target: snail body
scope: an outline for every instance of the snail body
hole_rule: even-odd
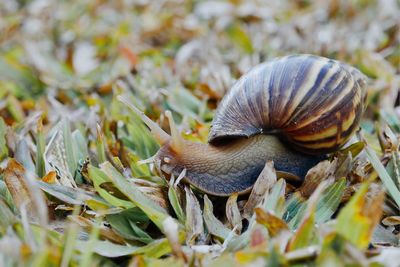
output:
[[[251,189],[265,165],[266,161],[273,160],[275,168],[285,174],[285,176],[295,175],[299,177],[304,177],[307,170],[320,161],[322,157],[306,155],[289,149],[274,135],[257,135],[250,138],[245,138],[235,139],[230,142],[216,146],[182,140],[184,149],[178,153],[173,150],[170,145],[163,145],[155,157],[156,163],[163,172],[177,176],[185,170],[185,180],[199,189],[204,192],[212,195],[227,196],[234,192],[245,193]]]
[[[366,93],[366,81],[364,75],[353,67],[331,59],[309,55],[294,55],[276,59],[257,66],[238,80],[220,103],[211,126],[208,144],[194,143],[181,138],[170,113],[167,113],[171,129],[171,136],[166,133],[136,108],[132,107],[150,128],[153,134],[161,145],[160,149],[152,159],[161,171],[176,177],[184,171],[184,180],[202,191],[213,195],[226,196],[236,192],[240,193],[247,192],[252,186],[268,160],[273,160],[276,170],[301,177],[327,153],[335,151],[347,142],[357,128],[365,107]]]

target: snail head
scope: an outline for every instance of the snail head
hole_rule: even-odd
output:
[[[179,172],[178,173],[182,170],[176,170],[177,168],[182,169],[178,166],[181,166],[180,162],[185,150],[185,143],[189,143],[182,138],[177,128],[170,111],[166,111],[165,114],[169,122],[171,135],[165,132],[158,124],[154,122],[149,118],[141,111],[131,103],[120,95],[116,98],[130,108],[133,112],[139,116],[141,120],[145,123],[150,130],[152,135],[161,147],[155,155],[148,159],[143,160],[138,162],[140,164],[150,163],[154,163],[157,167],[159,169],[168,174]]]

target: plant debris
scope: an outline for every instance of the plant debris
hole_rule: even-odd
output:
[[[193,1],[189,0],[141,1],[23,1],[7,0],[0,3],[0,166],[0,266],[264,266],[327,265],[396,266],[400,253],[400,89],[400,4],[397,0],[330,1]],[[310,170],[303,183],[291,177],[283,177],[273,169],[273,162],[267,162],[251,192],[243,196],[233,195],[228,198],[209,197],[184,183],[184,173],[178,177],[166,177],[158,171],[152,157],[160,146],[141,118],[120,101],[131,103],[168,132],[170,122],[175,122],[171,130],[188,140],[206,143],[211,120],[220,100],[238,78],[253,66],[276,57],[296,53],[315,54],[343,61],[358,68],[368,76],[368,105],[358,133],[340,150]]]

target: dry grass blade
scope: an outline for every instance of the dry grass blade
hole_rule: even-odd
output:
[[[27,174],[23,166],[13,159],[10,159],[4,173],[4,180],[13,198],[14,202],[18,209],[20,209],[24,206],[27,212],[30,219],[36,222],[47,224],[47,207],[45,203],[43,194],[39,191],[34,189],[35,185],[29,182],[28,178],[26,176]]]
[[[262,208],[264,208],[264,210],[270,210],[274,211],[277,215],[283,213],[285,198],[286,184],[285,180],[281,178],[274,184],[270,192],[269,193],[263,200]]]
[[[203,222],[203,218],[199,203],[192,191],[188,186],[185,186],[186,198],[186,222],[185,226],[187,234],[186,243],[189,244],[195,244],[197,238],[203,234],[204,230]]]
[[[50,184],[40,181],[38,181],[38,186],[44,191],[49,194],[66,203],[76,205],[84,205],[86,201],[88,201],[94,199],[101,201],[102,200],[98,198],[96,194],[84,190],[79,188],[73,188],[56,184]]]
[[[320,183],[325,180],[329,179],[329,178],[334,176],[337,166],[337,159],[335,159],[335,160],[331,162],[327,160],[323,161],[319,163],[311,169],[308,172],[303,183],[299,188],[298,191],[300,192],[301,196],[305,198],[309,198],[317,188]]]
[[[267,228],[269,233],[271,237],[275,237],[283,231],[289,231],[289,228],[287,224],[281,219],[277,217],[270,212],[264,210],[260,208],[256,208],[255,211],[256,215],[256,219],[258,223],[263,225]]]
[[[318,247],[319,246],[312,246],[308,247],[292,251],[286,253],[285,255],[286,259],[290,262],[295,262],[293,263],[300,261],[309,260],[314,258],[318,255],[320,251]]]
[[[179,221],[183,224],[185,223],[186,219],[185,213],[184,213],[182,208],[180,199],[181,199],[183,194],[181,190],[174,182],[174,177],[172,176],[169,182],[168,195],[169,200],[174,211]]]
[[[264,168],[260,174],[258,178],[244,207],[243,212],[243,217],[249,219],[253,213],[255,207],[259,205],[266,196],[266,195],[277,179],[275,170],[273,166],[273,162],[269,160],[266,164]]]
[[[183,252],[181,244],[180,245],[179,234],[178,225],[172,217],[169,217],[163,222],[164,232],[169,242],[172,249],[173,254],[177,257],[181,259],[186,263],[188,262],[187,255]]]
[[[1,240],[0,241],[0,250],[2,255],[11,259],[17,259],[22,256],[21,254],[23,251],[24,245],[18,237],[15,232],[8,232],[7,234],[3,235]]]
[[[229,197],[227,202],[226,205],[226,216],[229,222],[231,229],[235,228],[236,229],[235,233],[240,234],[242,229],[242,217],[239,210],[237,203],[238,194],[234,194]]]
[[[195,1],[191,0],[135,1],[31,1],[0,1],[0,266],[139,266],[219,266],[383,266],[397,265],[399,255],[400,159],[400,75],[399,24],[400,4],[399,0],[261,1]],[[209,132],[225,109],[224,121],[232,124],[221,128],[232,130],[233,125],[245,125],[243,132],[254,131],[276,136],[285,145],[279,155],[253,170],[260,173],[250,193],[221,197],[208,195],[179,181],[186,176],[222,179],[216,172],[227,173],[219,185],[224,186],[231,174],[253,174],[249,167],[254,163],[246,150],[235,155],[231,164],[219,165],[221,156],[244,143],[259,139],[255,135],[244,141],[236,136],[210,144],[218,157],[185,148],[188,142],[207,143]],[[308,153],[305,147],[324,150],[325,146],[347,139],[349,140],[340,148],[309,171],[305,179],[282,171],[291,163],[304,174],[300,161],[287,160],[278,166],[278,158],[285,161],[285,150],[292,150],[291,141],[299,142],[299,152]],[[363,84],[355,70],[351,72],[357,80],[342,78],[332,61],[318,60],[318,64],[288,64],[297,58],[287,57],[281,68],[257,68],[251,75],[241,79],[253,67],[294,53],[320,56],[340,61],[361,71],[366,77],[366,92],[353,94],[353,89]],[[242,108],[224,109],[222,99],[238,80],[240,97],[227,97]],[[325,113],[314,116],[321,106],[308,104],[315,101],[329,102]],[[355,128],[361,128],[358,135],[347,136]],[[203,154],[210,160],[207,164],[197,158]],[[299,85],[303,90],[285,94]],[[277,154],[273,149],[264,151],[268,156]],[[343,108],[328,112],[336,103]],[[280,128],[264,127],[262,123],[272,124]],[[274,101],[275,96],[284,102],[283,106]],[[242,121],[236,112],[247,115]],[[350,105],[365,100],[365,105]],[[306,124],[312,126],[311,132],[306,131]],[[327,119],[330,113],[337,123]]]
[[[395,259],[399,259],[400,255],[400,250],[397,248],[389,248],[384,250],[383,250],[380,255],[377,256],[370,259],[370,262],[378,262],[384,266],[395,267],[396,261]]]
[[[371,240],[371,244],[376,247],[386,247],[390,246],[397,247],[400,245],[400,240],[399,236],[395,235],[395,230],[391,227],[386,227],[379,224],[375,227]]]
[[[125,244],[125,243],[124,239],[109,228],[108,228],[104,226],[100,226],[99,231],[100,237],[110,241],[117,244]],[[95,222],[92,221],[87,218],[77,215],[72,215],[68,218],[72,221],[76,223],[86,231],[91,232],[95,226]]]
[[[219,220],[217,219],[213,213],[213,206],[207,195],[204,195],[204,221],[206,225],[209,232],[213,235],[223,240],[224,240],[229,236],[231,231]]]
[[[16,218],[8,206],[3,200],[4,199],[0,199],[0,232],[4,235],[7,230],[8,226],[16,222],[17,220]]]
[[[336,226],[337,232],[353,243],[355,245],[361,248],[366,248],[372,235],[373,230],[378,223],[382,214],[382,206],[385,193],[382,191],[373,198],[371,199],[364,198],[368,191],[368,183],[364,183],[356,194],[352,198],[346,206],[341,211],[338,216]],[[358,228],[350,227],[348,225],[354,225],[357,224]]]
[[[56,131],[47,145],[45,151],[44,156],[44,160],[46,164],[46,171],[54,171],[58,172],[59,178],[58,182],[62,185],[75,188],[77,186],[71,174],[69,169],[67,156],[65,150],[65,146],[66,146],[63,134],[61,131]]]
[[[21,139],[16,145],[15,158],[20,164],[24,166],[25,170],[31,172],[31,173],[35,173],[35,165],[31,156],[31,154],[30,150],[28,146],[28,142],[24,139]]]
[[[391,226],[400,225],[400,216],[391,216],[384,218],[382,221],[383,224],[387,226]]]

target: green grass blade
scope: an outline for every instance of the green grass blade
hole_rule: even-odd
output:
[[[146,196],[137,188],[132,184],[127,181],[125,177],[120,174],[109,162],[104,162],[106,163],[101,164],[101,170],[105,172],[116,187],[123,193],[138,207],[154,222],[161,231],[163,230],[162,222],[170,215],[152,200]]]
[[[36,173],[39,177],[43,177],[45,174],[45,164],[44,160],[45,144],[45,136],[43,132],[43,128],[41,119],[39,119],[37,130],[36,141]]]
[[[89,177],[92,181],[96,191],[103,199],[113,206],[125,208],[127,209],[132,208],[135,206],[132,202],[121,199],[111,194],[106,190],[102,188],[101,189],[101,184],[108,182],[111,182],[111,179],[101,170],[89,164],[88,169]]]
[[[374,151],[367,145],[366,144],[365,149],[367,156],[371,163],[374,169],[375,169],[379,176],[385,187],[396,203],[398,208],[400,207],[400,192],[397,188],[393,180],[390,176],[381,162]]]
[[[7,127],[2,117],[0,117],[0,161],[4,159],[8,154],[8,149],[6,143],[6,135]]]
[[[183,224],[185,224],[186,218],[186,217],[181,206],[177,193],[177,189],[178,190],[174,185],[174,179],[171,179],[169,183],[168,193],[168,197],[172,207],[179,221]]]

